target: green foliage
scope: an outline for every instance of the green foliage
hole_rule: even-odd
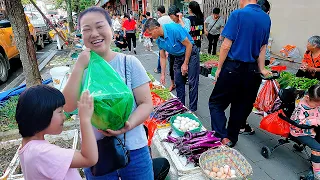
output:
[[[94,5],[95,5],[95,1],[93,0],[72,0],[72,11],[75,12],[80,12]],[[78,9],[76,1],[80,1],[79,4],[79,9]]]
[[[92,6],[95,5],[95,1],[93,0],[71,0],[72,12],[80,12],[86,9],[87,8]],[[68,0],[55,0],[56,4],[55,2],[55,9],[57,9],[61,8],[65,10],[67,10],[66,1]]]
[[[23,5],[30,4],[30,0],[21,0],[21,1]],[[36,2],[36,0],[31,0],[34,2]]]
[[[11,97],[3,106],[0,106],[0,130],[1,132],[10,130],[15,129],[19,128],[18,127],[15,119],[16,107],[18,100],[19,96],[13,96],[15,97]]]

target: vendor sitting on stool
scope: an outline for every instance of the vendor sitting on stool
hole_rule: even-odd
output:
[[[307,46],[307,50],[302,61],[302,65],[296,74],[297,77],[303,77],[311,79],[316,79],[320,80],[320,36],[311,36],[313,37],[309,38]]]
[[[117,47],[123,50],[126,50],[127,46],[128,46],[126,41],[123,36],[122,34],[121,36],[119,31],[115,31],[114,34],[114,41]]]

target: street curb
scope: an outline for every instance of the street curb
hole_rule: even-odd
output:
[[[57,50],[50,50],[50,51],[42,56],[42,57],[46,57],[45,59],[43,58],[39,59],[39,61],[43,59],[44,59],[38,67],[39,69],[39,71],[41,71],[55,55],[57,52]],[[23,73],[22,73],[9,84],[3,89],[3,91],[7,91],[8,90],[16,87],[20,85],[25,79],[25,77]],[[45,55],[48,54],[48,56]]]

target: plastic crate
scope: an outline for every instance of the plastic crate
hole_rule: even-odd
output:
[[[188,117],[190,119],[197,121],[199,123],[199,127],[194,129],[189,132],[193,133],[200,132],[202,127],[202,123],[201,122],[194,114],[190,113],[185,113],[181,114],[178,114],[170,118],[170,124],[172,128],[179,136],[183,136],[185,132],[182,131],[177,128],[173,125],[174,120],[179,116],[182,117]]]

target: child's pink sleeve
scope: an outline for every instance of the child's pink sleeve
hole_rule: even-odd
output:
[[[55,145],[49,144],[47,144],[47,145],[43,147],[43,149],[38,155],[37,164],[37,168],[40,174],[44,175],[44,176],[54,180],[63,180],[65,177],[70,167],[75,151],[76,150],[71,149],[67,149],[61,148]]]

